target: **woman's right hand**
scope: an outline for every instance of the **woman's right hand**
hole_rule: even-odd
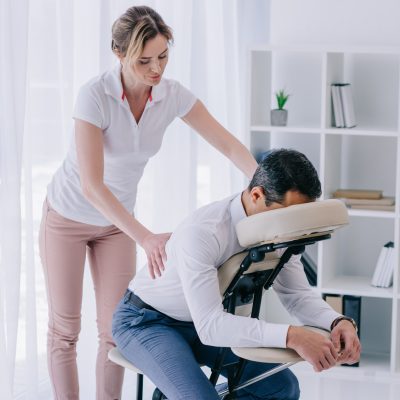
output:
[[[164,264],[167,259],[165,248],[166,243],[170,237],[172,233],[167,233],[155,234],[151,233],[143,239],[142,246],[146,253],[148,263],[148,267],[150,275],[154,280],[157,276],[161,276],[162,271],[165,269]]]

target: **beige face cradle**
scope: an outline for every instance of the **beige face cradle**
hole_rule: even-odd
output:
[[[237,224],[236,229],[239,243],[248,250],[230,257],[218,270],[218,277],[222,301],[227,312],[258,318],[263,293],[270,288],[274,280],[291,256],[302,253],[307,245],[330,238],[333,231],[348,224],[348,215],[346,207],[341,201],[332,199],[290,206],[253,215],[242,220]],[[240,357],[238,365],[238,372],[232,382],[228,382],[228,389],[219,394],[221,398],[230,393],[252,384],[303,360],[296,352],[290,349],[266,348],[232,348],[233,353]],[[281,365],[261,375],[239,385],[241,371],[245,366],[246,360],[268,363],[277,363]],[[137,400],[142,400],[143,377],[141,372],[121,355],[116,347],[109,351],[109,359],[123,367],[138,373]],[[215,384],[219,376],[218,367],[211,374],[210,381]],[[307,327],[328,337],[330,333],[317,328]],[[157,388],[152,398],[165,398]],[[220,363],[222,370],[224,353],[220,359],[216,360],[216,365]],[[285,249],[284,253],[279,258],[277,249]],[[244,290],[248,291],[250,286],[251,291],[244,294]],[[250,299],[247,303],[243,298]]]

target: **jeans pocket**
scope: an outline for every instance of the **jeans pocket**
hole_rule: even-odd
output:
[[[113,336],[117,335],[119,332],[124,331],[132,327],[142,319],[144,314],[143,310],[136,307],[128,303],[124,303],[122,299],[116,309],[113,316],[112,325],[112,332]]]

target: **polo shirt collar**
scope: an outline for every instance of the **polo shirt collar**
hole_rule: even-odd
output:
[[[118,62],[115,67],[110,70],[106,73],[104,77],[105,93],[113,97],[120,102],[124,102],[125,98],[122,85],[121,76],[121,64]],[[161,100],[165,97],[166,93],[166,81],[162,78],[159,84],[152,87],[151,93],[149,99],[149,103],[155,103]]]

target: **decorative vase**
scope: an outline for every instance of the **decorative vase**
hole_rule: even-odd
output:
[[[287,124],[288,115],[288,111],[284,109],[274,109],[272,110],[271,111],[271,125],[274,126],[286,126]]]

